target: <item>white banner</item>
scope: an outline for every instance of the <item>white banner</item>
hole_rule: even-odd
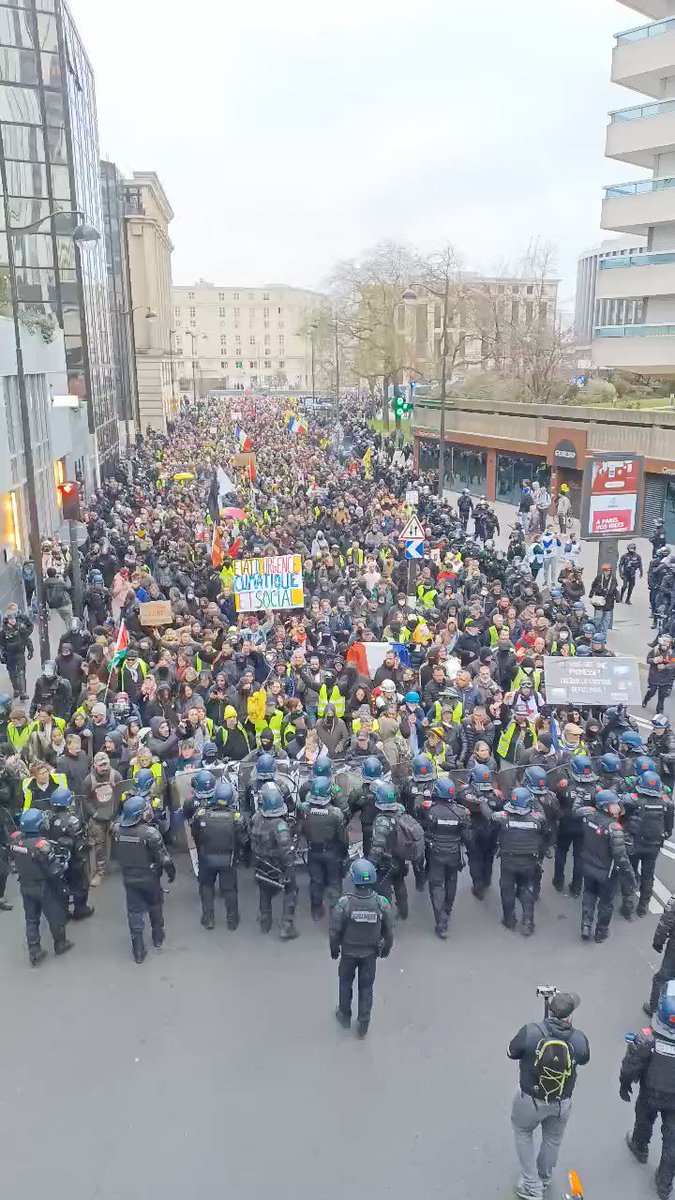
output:
[[[249,559],[235,560],[233,589],[237,612],[247,612],[270,609],[289,609],[304,606],[304,594],[301,556],[296,554],[260,557]]]

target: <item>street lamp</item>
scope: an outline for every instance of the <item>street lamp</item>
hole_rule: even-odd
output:
[[[132,318],[134,313],[146,308],[145,319],[149,321],[153,321],[157,319],[157,313],[149,306],[144,304],[134,306],[128,309],[114,308],[112,311],[117,317]],[[127,455],[130,454],[131,446],[129,396],[125,408],[124,417]],[[138,384],[136,379],[136,394],[138,391]],[[133,338],[133,345],[135,351],[135,338]],[[140,416],[139,418],[139,428],[140,426]]]
[[[194,332],[190,330],[185,330],[185,333],[192,339],[192,364],[193,386],[193,401],[196,408],[197,402],[197,393],[196,370],[195,348],[194,347],[196,339],[207,340],[207,335]]]
[[[79,219],[69,235],[79,247],[98,241],[101,235],[95,227],[85,222],[83,211],[77,208],[51,211],[36,221],[24,226],[12,225],[6,162],[4,154],[0,146],[0,181],[2,185],[4,218],[6,234],[10,301],[14,328],[18,391],[25,467],[29,546],[34,568],[35,593],[37,605],[40,658],[43,663],[50,658],[50,645],[48,615],[45,603],[42,569],[41,546],[34,460],[31,439],[30,417],[26,385],[19,313],[18,286],[13,237],[34,232],[45,222],[59,217],[73,216]]]
[[[318,328],[318,322],[315,322],[309,325],[310,332],[311,350],[311,383],[313,407],[316,399],[315,388],[315,341],[314,337],[315,333]]]

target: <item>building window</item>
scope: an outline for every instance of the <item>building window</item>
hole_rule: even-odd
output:
[[[269,301],[270,297],[270,295],[266,293],[264,293],[263,296],[263,300],[265,300]]]
[[[285,342],[285,336],[281,333],[278,338],[279,344],[281,346],[283,346]]]
[[[518,285],[512,285],[511,290],[512,294],[514,295],[518,295],[519,293],[519,289]]]
[[[243,369],[243,365],[242,361],[236,361],[235,364],[235,368],[240,370]]]
[[[270,327],[270,322],[267,320],[265,320],[264,323],[264,327],[265,329],[269,329]]]
[[[255,335],[251,335],[249,339],[249,344],[254,347],[256,342]]]
[[[271,368],[271,361],[269,360],[265,360],[264,362],[264,366],[267,370]]]
[[[269,307],[264,307],[263,310],[263,317],[268,319],[270,315],[270,311]]]
[[[279,360],[278,365],[279,369],[284,369],[285,367],[285,361],[281,360]]]
[[[516,324],[519,320],[519,305],[518,301],[513,301],[511,307],[511,321]]]
[[[240,298],[240,293],[238,292],[234,292],[233,295],[233,299],[238,301]],[[236,364],[239,365],[241,364]]]
[[[224,346],[225,345],[227,340],[226,335],[221,335],[220,340],[222,346]]]
[[[191,319],[190,321],[190,325],[191,327],[195,327],[196,325],[196,321],[195,319]]]
[[[533,307],[534,307],[532,302],[527,302],[525,305],[525,319],[528,324],[532,322],[533,316]]]
[[[225,361],[221,361],[221,369],[223,370],[225,369],[227,364],[226,363]]]
[[[254,294],[253,292],[249,292],[248,295],[248,300],[254,300]]]
[[[188,299],[190,300],[194,300],[195,298],[195,293],[192,291],[188,293]]]
[[[179,307],[175,307],[174,310],[174,314],[176,318],[180,318],[180,315],[181,311]]]
[[[223,318],[224,317],[225,317],[227,311],[225,307],[220,307],[219,310],[219,317]]]
[[[548,307],[546,301],[539,303],[539,317],[540,321],[545,322],[547,319],[548,311]]]
[[[194,307],[190,307],[189,312],[190,319],[196,317],[196,308]]]
[[[239,318],[240,314],[240,308],[235,306],[234,311],[234,315],[235,319]]]
[[[528,285],[526,289],[527,296],[528,295],[533,295],[534,293],[534,286],[532,285]]]
[[[279,316],[280,315],[282,314],[282,308],[279,306],[277,310]]]
[[[225,301],[226,299],[226,294],[223,292],[219,292],[219,301]]]
[[[250,369],[255,369],[255,361],[250,361],[249,364]]]
[[[265,344],[269,344],[271,340],[270,334],[268,333],[267,332],[264,336],[264,340]]]

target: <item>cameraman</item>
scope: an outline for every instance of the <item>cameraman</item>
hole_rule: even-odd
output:
[[[507,1052],[509,1057],[520,1061],[519,1090],[514,1098],[511,1117],[521,1174],[515,1193],[521,1200],[542,1200],[544,1189],[549,1185],[557,1160],[563,1135],[570,1113],[577,1068],[590,1062],[590,1047],[585,1034],[572,1026],[571,1015],[580,1002],[577,994],[556,991],[547,1005],[545,1018],[539,1023],[530,1023],[522,1026],[510,1043]],[[542,1133],[541,1145],[536,1158],[533,1134],[539,1125]]]

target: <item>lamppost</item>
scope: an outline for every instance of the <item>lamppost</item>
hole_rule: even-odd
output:
[[[197,339],[206,340],[207,335],[194,332],[190,330],[185,330],[186,335],[190,336],[192,343],[192,365],[193,387],[193,401],[196,408],[197,402],[197,392],[196,369],[195,346],[195,340]]]
[[[125,310],[116,308],[112,310],[117,317],[130,318],[133,322],[133,314],[142,309],[146,309],[145,315],[145,319],[149,321],[153,321],[157,319],[157,314],[150,306],[144,305],[137,305]],[[127,455],[129,455],[131,448],[130,419],[129,406],[130,395],[125,406],[125,430]]]
[[[311,385],[313,408],[314,408],[316,396],[315,385],[315,333],[318,328],[318,322],[315,322],[309,325],[311,348]]]
[[[21,336],[17,274],[13,238],[34,232],[45,222],[58,217],[76,216],[77,222],[69,235],[78,246],[100,240],[100,232],[85,221],[83,211],[77,208],[51,211],[36,221],[24,226],[12,225],[4,145],[0,145],[0,181],[2,185],[4,219],[7,238],[7,258],[10,301],[14,328],[18,391],[25,467],[29,546],[34,568],[35,591],[38,614],[38,631],[41,663],[50,658],[50,648],[48,615],[45,602],[42,568],[40,528],[29,408]]]

